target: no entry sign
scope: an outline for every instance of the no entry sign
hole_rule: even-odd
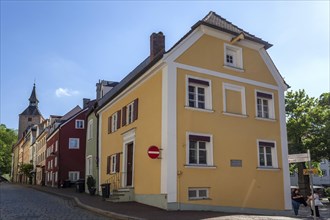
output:
[[[160,151],[158,147],[156,146],[150,146],[148,149],[148,155],[151,159],[155,159],[159,157],[160,153]]]

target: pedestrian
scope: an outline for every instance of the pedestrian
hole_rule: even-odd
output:
[[[323,206],[322,202],[319,199],[319,195],[315,190],[312,197],[312,195],[309,196],[307,201],[308,201],[311,207],[311,215],[314,216],[313,205],[313,203],[315,203],[315,211],[316,217],[320,217],[319,210],[318,206]],[[314,202],[313,200],[313,195],[314,197]]]
[[[298,215],[299,207],[302,203],[306,208],[307,204],[304,198],[300,193],[299,189],[293,189],[292,192],[291,196],[292,200],[292,207],[293,205],[294,212],[296,216]]]

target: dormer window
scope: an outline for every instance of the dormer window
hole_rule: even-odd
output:
[[[235,46],[227,44],[225,44],[224,47],[224,66],[227,67],[233,68],[238,70],[243,71],[243,65],[242,52],[242,48]]]

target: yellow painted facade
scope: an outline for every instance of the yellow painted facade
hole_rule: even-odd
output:
[[[119,188],[129,188],[133,190],[136,201],[166,209],[185,209],[252,212],[256,210],[279,210],[284,211],[290,209],[291,200],[287,193],[289,185],[286,156],[287,149],[284,104],[284,91],[286,86],[269,57],[265,56],[265,49],[255,43],[245,44],[238,41],[232,46],[242,53],[242,68],[232,68],[225,64],[226,45],[231,45],[230,41],[208,34],[202,30],[197,30],[192,37],[182,41],[162,59],[153,65],[160,67],[155,70],[150,69],[118,95],[97,111],[100,116],[100,162],[100,183],[112,182],[112,177],[117,173],[120,177]],[[108,133],[111,116],[138,98],[138,119],[129,125],[122,126],[114,132]],[[128,186],[125,183],[127,156],[127,138],[134,142],[133,159],[133,184]],[[120,170],[109,174],[109,156],[120,153]],[[162,152],[160,159],[150,159],[147,154],[148,147],[153,145],[158,146]],[[204,93],[199,93],[201,87]]]

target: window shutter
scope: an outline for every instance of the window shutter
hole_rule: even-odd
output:
[[[110,174],[110,168],[111,160],[110,162],[111,158],[110,156],[107,156],[107,174]]]
[[[259,146],[268,147],[275,147],[275,144],[271,142],[264,142],[260,141],[259,144]]]
[[[118,130],[121,126],[121,111],[119,111],[121,110],[117,111],[117,128]]]
[[[116,171],[117,173],[120,172],[120,153],[117,153],[116,156]]]
[[[263,93],[261,92],[257,92],[257,97],[269,99],[272,99],[272,95],[270,94]]]
[[[122,126],[125,126],[126,124],[126,118],[127,112],[127,108],[125,105],[122,109]]]
[[[199,141],[210,142],[210,137],[208,136],[192,135],[189,135],[189,140],[192,141]]]
[[[138,118],[138,99],[136,99],[134,100],[133,109],[134,109],[133,112],[133,121],[137,120]]]
[[[108,118],[108,134],[111,133],[111,125],[112,119],[110,115]]]

